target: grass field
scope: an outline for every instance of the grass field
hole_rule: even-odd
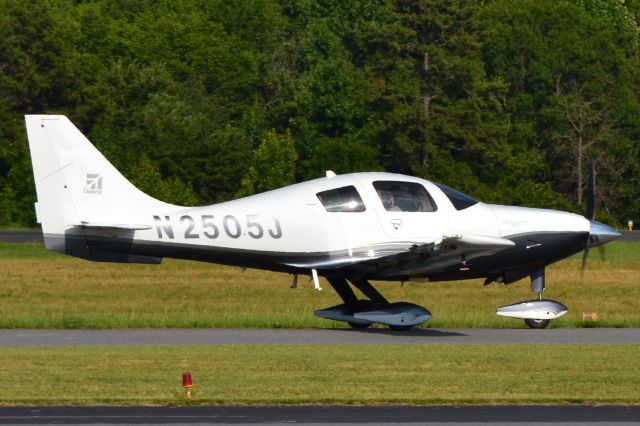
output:
[[[0,405],[207,404],[490,404],[507,403],[640,404],[640,345],[221,345],[189,346],[132,346],[2,347],[0,354]],[[52,253],[35,244],[0,244],[0,327],[343,327],[343,324],[314,318],[311,311],[340,302],[327,284],[325,291],[317,292],[301,278],[302,288],[290,289],[290,276],[193,262],[167,260],[159,266],[92,263]],[[618,242],[608,247],[606,262],[594,251],[583,282],[580,277],[580,258],[569,259],[548,269],[548,296],[565,302],[572,310],[553,326],[640,326],[638,289],[640,244]],[[405,300],[428,306],[435,316],[428,327],[524,327],[520,321],[496,317],[494,307],[531,297],[528,282],[483,287],[480,280],[467,282],[406,284],[378,283],[378,288],[392,300]],[[182,371],[190,371],[194,378],[194,399],[186,400],[180,387]],[[599,311],[599,322],[583,322],[581,311]]]
[[[238,268],[186,261],[166,260],[160,266],[94,263],[48,252],[39,244],[0,244],[0,328],[108,328],[131,327],[344,327],[342,323],[315,318],[312,312],[341,302],[326,282],[324,291],[316,293],[302,276],[300,289],[289,289],[292,276],[253,270],[242,271]],[[571,308],[566,316],[551,323],[556,327],[606,326],[611,327],[640,327],[640,243],[617,242],[607,246],[606,260],[601,260],[597,250],[592,251],[589,265],[583,279],[580,274],[580,257],[569,259],[552,266],[547,271],[547,297],[561,301]],[[405,300],[425,306],[434,314],[427,327],[524,327],[522,321],[495,316],[495,307],[533,297],[526,279],[508,286],[498,285],[483,286],[479,279],[461,282],[435,283],[378,283],[377,287],[390,301]],[[598,321],[582,320],[582,312],[595,312],[601,316]]]
[[[122,404],[315,404],[326,403],[349,404],[400,404],[601,403],[640,404],[640,346],[636,345],[341,345],[225,345],[221,346],[153,347],[3,347],[0,353],[0,404]],[[191,371],[194,381],[194,399],[187,401],[180,387],[182,371]]]

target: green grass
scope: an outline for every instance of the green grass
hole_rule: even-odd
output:
[[[634,345],[359,345],[225,345],[220,346],[100,347],[7,347],[0,352],[0,401],[4,404],[307,404],[441,404],[556,403],[613,403],[640,404],[640,345]],[[191,371],[194,381],[194,399],[187,402],[180,387],[182,371]]]
[[[0,244],[0,328],[105,328],[148,327],[344,327],[344,324],[313,317],[314,310],[338,304],[340,300],[327,283],[323,283],[324,291],[316,293],[305,277],[300,278],[301,289],[290,289],[291,275],[252,270],[244,272],[237,268],[187,261],[165,260],[162,265],[141,265],[94,263],[47,251],[40,244]],[[604,326],[613,327],[640,327],[640,311],[637,304],[640,294],[640,244],[617,242],[607,246],[606,261],[601,260],[597,249],[592,250],[589,265],[582,280],[580,273],[580,255],[559,263],[547,269],[547,297],[561,301],[570,307],[570,312],[564,317],[551,323],[556,327]],[[391,301],[403,300],[426,306],[434,315],[427,327],[482,327],[505,328],[524,327],[522,321],[495,316],[495,307],[533,297],[527,279],[510,285],[492,285],[484,287],[481,280],[459,282],[431,283],[376,283],[377,288]],[[599,321],[582,321],[582,312],[600,313]]]
[[[68,258],[65,255],[45,249],[43,244],[33,243],[4,243],[0,242],[0,262],[7,260],[30,260],[39,259],[62,260]]]
[[[0,353],[0,404],[87,404],[391,404],[607,403],[640,404],[640,345],[207,345],[122,347],[87,346],[59,347],[3,347]],[[159,266],[92,263],[48,252],[38,244],[0,244],[0,327],[343,327],[338,323],[315,318],[311,311],[340,302],[325,282],[325,291],[317,292],[302,278],[300,290],[290,289],[290,276],[193,262],[168,260]],[[548,269],[549,296],[567,303],[572,311],[555,326],[640,326],[638,311],[640,268],[635,260],[640,257],[640,244],[616,243],[607,248],[607,261],[601,261],[595,249],[583,282],[580,277],[580,257],[567,260]],[[480,279],[467,282],[420,284],[377,283],[378,288],[392,300],[407,300],[429,307],[435,316],[429,327],[523,327],[520,321],[496,317],[494,307],[531,297],[528,282],[483,287]],[[193,400],[186,400],[180,387],[182,371],[191,371],[195,383]],[[583,311],[598,311],[602,319],[596,323],[584,323],[579,314]]]

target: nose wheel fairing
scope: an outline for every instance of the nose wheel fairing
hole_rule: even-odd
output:
[[[531,328],[546,328],[551,320],[559,318],[568,312],[568,308],[560,302],[548,299],[543,299],[543,294],[546,287],[545,278],[545,271],[544,267],[538,267],[530,274],[532,291],[538,295],[538,299],[524,301],[496,308],[496,314],[501,316],[513,318],[524,319],[525,324]]]
[[[524,319],[545,320],[551,320],[559,318],[568,312],[568,308],[563,304],[553,300],[543,299],[541,300],[535,300],[525,301],[503,306],[496,309],[497,315],[514,318]]]

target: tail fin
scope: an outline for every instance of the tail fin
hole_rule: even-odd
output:
[[[37,195],[36,212],[38,220],[41,224],[47,248],[95,260],[95,256],[69,253],[69,239],[79,240],[85,237],[87,229],[115,229],[132,235],[134,230],[151,229],[149,221],[152,211],[165,211],[176,207],[150,197],[139,190],[124,177],[88,140],[64,115],[27,115],[25,118]]]

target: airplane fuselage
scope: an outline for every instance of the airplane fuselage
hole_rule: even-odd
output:
[[[134,255],[151,258],[169,257],[204,261],[295,273],[306,273],[311,269],[322,269],[322,275],[331,275],[332,269],[347,270],[368,279],[391,280],[427,279],[446,280],[487,277],[509,282],[527,276],[532,268],[543,266],[583,250],[590,227],[589,221],[576,214],[549,210],[493,205],[477,202],[458,210],[441,187],[422,179],[387,173],[357,173],[317,179],[249,197],[209,206],[187,208],[165,205],[139,215],[128,211],[129,221],[146,224],[150,228],[134,231],[110,229],[77,232],[77,237],[87,242],[94,252],[115,253],[129,252]],[[440,261],[423,262],[433,256],[416,253],[415,259],[404,259],[385,268],[361,268],[357,265],[363,260],[374,260],[427,244],[440,245],[446,236],[455,238],[444,244],[454,245],[457,234],[506,239],[515,242],[513,246],[497,253],[485,252],[476,257],[468,255],[464,260],[462,247],[459,256],[449,254]],[[433,205],[432,211],[387,210],[374,186],[378,182],[418,184],[425,189]],[[340,211],[328,211],[318,194],[350,187],[359,195],[361,204],[357,209],[344,208]],[[73,233],[65,235],[67,239],[74,239]]]

